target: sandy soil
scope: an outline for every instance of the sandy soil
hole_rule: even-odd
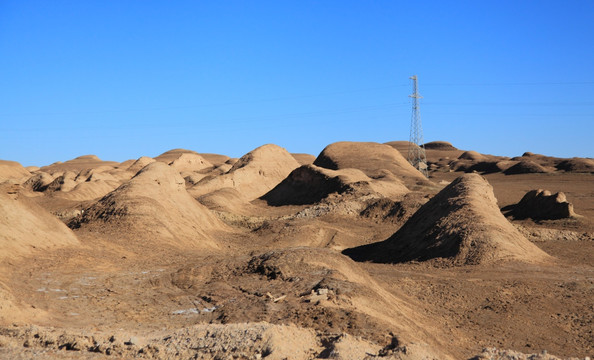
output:
[[[0,277],[0,358],[14,359],[43,358],[241,358],[300,359],[323,358],[353,359],[374,358],[413,359],[544,359],[593,357],[594,353],[594,181],[594,173],[555,170],[551,158],[551,172],[506,175],[501,171],[468,177],[464,190],[452,192],[446,186],[464,173],[445,169],[453,165],[464,152],[444,143],[433,144],[427,158],[435,163],[429,181],[411,181],[417,177],[392,150],[406,147],[397,141],[392,146],[366,143],[343,143],[327,148],[317,166],[332,161],[334,169],[295,173],[301,164],[312,164],[313,157],[300,154],[294,158],[281,147],[266,145],[239,159],[178,149],[154,158],[117,164],[89,156],[28,171],[9,161],[0,201],[6,206],[18,206],[19,222],[2,217]],[[398,230],[409,228],[424,234],[449,234],[454,248],[457,240],[467,247],[505,232],[531,254],[474,263],[450,261],[460,254],[426,261],[355,262],[342,251],[393,239]],[[536,189],[564,192],[579,217],[553,220],[515,220],[496,211],[519,202],[526,192]],[[93,199],[64,196],[82,183],[100,188],[109,174],[118,181],[114,189]],[[69,190],[46,186],[70,170],[74,175]],[[49,224],[63,232],[44,239],[33,232]],[[485,235],[464,244],[471,231],[476,224]],[[376,184],[392,181],[400,191],[386,192]],[[508,161],[481,153],[477,161]],[[431,208],[431,216],[414,215],[425,206]],[[305,194],[315,192],[314,186],[325,190],[303,201]],[[365,173],[352,182],[344,174]],[[538,261],[517,261],[538,253]],[[274,195],[274,205],[266,200],[266,190]],[[38,175],[38,188],[26,180]],[[135,163],[141,173],[127,175]],[[488,225],[475,214],[491,219]],[[433,246],[427,236],[427,251]]]

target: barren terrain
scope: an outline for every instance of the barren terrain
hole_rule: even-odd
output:
[[[291,154],[278,145],[266,144],[238,159],[181,149],[119,163],[89,155],[41,167],[24,167],[12,161],[0,161],[0,359],[124,358],[373,359],[531,359],[586,358],[594,355],[594,160],[587,158],[560,159],[531,153],[509,158],[461,150],[446,142],[425,143],[430,177],[426,178],[406,161],[408,142],[397,141],[384,144],[343,142],[328,145],[319,155]],[[537,199],[523,198],[530,190],[539,190]]]

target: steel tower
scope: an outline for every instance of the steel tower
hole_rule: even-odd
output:
[[[419,105],[419,101],[422,97],[418,92],[417,76],[416,75],[409,77],[413,82],[413,94],[409,95],[412,100],[412,113],[408,154],[407,160],[417,169],[427,177],[428,177],[428,170],[424,145],[423,144],[423,136]]]

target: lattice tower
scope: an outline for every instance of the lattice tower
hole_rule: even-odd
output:
[[[424,145],[423,144],[423,134],[420,114],[419,103],[422,97],[418,92],[417,76],[415,75],[410,77],[413,84],[413,94],[409,95],[412,100],[412,113],[408,154],[407,160],[417,169],[427,177],[428,177],[428,170]]]

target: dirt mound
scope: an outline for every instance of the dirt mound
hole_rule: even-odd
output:
[[[98,167],[82,170],[77,174],[72,171],[67,171],[55,178],[51,175],[42,171],[38,171],[35,175],[29,178],[24,184],[25,187],[36,192],[50,193],[57,198],[75,201],[83,201],[96,199],[105,195],[119,186],[121,181],[110,173],[115,170],[110,166],[100,166]],[[133,175],[128,175],[128,180]]]
[[[240,193],[236,190],[232,188],[222,188],[199,197],[198,201],[210,209],[220,211],[226,211],[236,213],[241,213],[241,208],[248,205],[249,203],[243,199]]]
[[[371,219],[378,223],[383,223],[387,222],[401,225],[409,219],[423,204],[428,200],[418,193],[411,192],[403,197],[400,201],[395,201],[385,198],[376,199],[369,202],[365,208],[360,213],[361,216],[365,218]]]
[[[234,188],[247,200],[253,200],[265,194],[289,175],[289,174],[300,165],[285,149],[273,144],[267,144],[256,149],[248,153],[239,159],[226,174],[210,176],[201,180],[189,190],[193,196],[198,197],[223,188]]]
[[[138,159],[132,163],[129,167],[126,168],[126,170],[134,173],[135,174],[143,168],[149,164],[156,161],[155,159],[149,157],[143,156]]]
[[[134,159],[129,159],[120,163],[115,167],[118,169],[126,169],[132,165],[136,160]]]
[[[101,180],[106,181],[110,181],[115,183],[119,183],[119,180],[110,173],[115,168],[108,166],[102,166],[96,168],[83,170],[78,173],[75,179],[76,182],[83,182],[87,181],[88,182]]]
[[[526,152],[520,157],[515,157],[510,160],[518,161],[529,160],[534,162],[542,166],[547,167],[553,167],[564,159],[534,153],[530,152]]]
[[[302,153],[291,153],[291,154],[297,161],[300,165],[306,165],[313,164],[316,158],[314,155]]]
[[[408,141],[390,141],[383,144],[388,145],[399,151],[404,158],[407,158],[408,152],[411,145],[418,147],[412,143]]]
[[[507,170],[511,167],[517,164],[517,162],[516,161],[508,160],[503,160],[501,161],[497,161],[493,167],[494,172],[503,172]]]
[[[329,170],[318,167],[314,165],[305,165],[296,169],[284,180],[273,189],[262,197],[270,205],[277,206],[291,204],[312,204],[319,201],[332,193],[342,193],[350,189],[349,184],[349,174],[343,172]],[[359,175],[366,176],[361,171]]]
[[[506,169],[503,173],[507,175],[519,174],[534,173],[546,173],[551,172],[547,170],[547,169],[535,162],[530,160],[523,160],[518,163]]]
[[[430,150],[459,150],[450,143],[445,141],[432,141],[434,142],[430,142],[423,145],[425,149]]]
[[[388,170],[405,182],[406,186],[420,184],[426,185],[430,182],[402,156],[399,151],[389,145],[370,142],[338,142],[327,146],[314,161],[314,165],[333,170],[352,168],[361,170],[368,176],[372,178],[376,177],[382,170]]]
[[[173,161],[180,157],[183,154],[191,154],[198,155],[198,153],[194,151],[185,149],[181,149],[177,148],[179,149],[173,149],[165,152],[156,157],[154,157],[155,160],[163,162],[167,164],[168,164]]]
[[[467,172],[490,173],[500,172],[502,170],[501,169],[498,165],[499,162],[495,161],[481,161],[472,164],[468,166],[465,170]]]
[[[562,170],[566,172],[589,173],[594,173],[594,160],[585,158],[574,158],[570,159],[564,160],[555,165],[558,170]]]
[[[458,159],[476,161],[483,161],[487,160],[487,157],[475,151],[469,150],[471,151],[466,151],[459,156]]]
[[[45,210],[25,197],[19,195],[17,187],[0,186],[0,260],[6,257],[11,257],[28,254],[35,249],[47,249],[78,244],[79,242],[73,232],[60,221]]]
[[[0,181],[14,179],[16,180],[26,178],[32,175],[31,173],[23,167],[20,163],[13,161],[0,160]]]
[[[115,167],[119,165],[119,162],[109,161],[104,161],[100,159],[94,155],[84,155],[68,161],[64,162],[57,162],[47,166],[42,167],[40,170],[51,174],[55,174],[59,172],[63,172],[70,171],[77,173],[83,170],[87,169],[91,169],[103,166],[108,166]]]
[[[205,160],[212,164],[212,165],[217,167],[226,163],[228,163],[232,165],[235,161],[232,159],[225,155],[208,153],[199,153],[198,155],[202,156]]]
[[[22,184],[26,187],[34,191],[41,192],[45,191],[49,185],[54,181],[54,177],[47,173],[39,171],[28,179]]]
[[[542,262],[550,257],[522,236],[515,227],[508,222],[499,210],[492,188],[484,178],[476,174],[466,174],[455,180],[424,205],[390,238],[382,242],[345,250],[344,253],[356,260],[395,263],[415,260],[420,261],[440,258],[447,265],[481,264],[509,260],[528,262]]]
[[[56,193],[55,196],[63,199],[75,201],[86,201],[101,198],[118,187],[119,183],[113,181],[97,180],[92,181],[87,181],[79,183],[72,189],[66,192],[61,191]]]
[[[176,159],[169,163],[170,167],[171,166],[180,172],[188,172],[199,171],[215,167],[201,156],[197,154],[183,153]]]
[[[211,213],[188,194],[185,188],[185,181],[178,172],[162,162],[155,162],[148,165],[140,171],[129,181],[125,183],[90,207],[85,210],[83,216],[72,221],[71,227],[92,227],[96,224],[100,231],[111,231],[113,235],[121,239],[137,238],[155,241],[164,245],[191,246],[205,248],[216,248],[217,244],[211,237],[211,232],[224,229],[224,225]]]
[[[313,165],[305,165],[296,169],[284,180],[273,189],[262,197],[270,205],[276,206],[283,205],[292,205],[313,204],[325,198],[330,194],[335,193],[340,194],[346,191],[364,193],[376,192],[382,196],[391,197],[403,195],[409,191],[403,183],[392,174],[386,171],[383,178],[371,179],[360,170],[350,168],[338,170],[331,170]]]
[[[507,214],[512,216],[516,219],[522,219],[531,218],[535,220],[549,220],[575,217],[576,215],[573,208],[573,204],[568,202],[564,193],[561,192],[554,194],[547,190],[538,189],[527,192],[518,204],[511,206],[514,208]]]
[[[52,192],[60,191],[67,192],[73,189],[78,183],[75,179],[78,177],[77,173],[71,171],[67,171],[61,175],[56,177],[50,184],[48,184],[45,190]]]

